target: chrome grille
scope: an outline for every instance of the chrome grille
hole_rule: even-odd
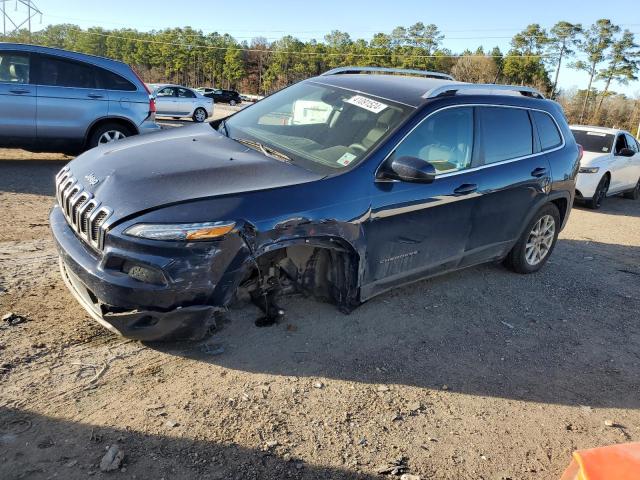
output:
[[[113,212],[110,208],[103,205],[88,192],[82,186],[70,172],[68,167],[64,167],[56,176],[56,197],[59,205],[67,221],[80,238],[96,250],[102,250],[106,231],[105,223]]]

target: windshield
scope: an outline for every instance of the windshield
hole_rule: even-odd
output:
[[[285,89],[266,98],[247,109],[239,112],[220,125],[220,131],[249,146],[258,143],[268,150],[277,151],[285,158],[294,163],[301,163],[313,169],[344,169],[360,161],[410,114],[413,108],[351,91],[312,82],[302,82]]]
[[[614,139],[613,135],[602,132],[594,131],[576,130],[572,130],[576,142],[583,147],[584,151],[602,153],[610,153]]]

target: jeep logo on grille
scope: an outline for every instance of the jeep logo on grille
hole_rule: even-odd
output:
[[[84,177],[88,182],[91,186],[93,186],[99,183],[100,180],[92,173],[90,173]]]

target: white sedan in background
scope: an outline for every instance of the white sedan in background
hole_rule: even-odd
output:
[[[576,199],[584,201],[588,207],[595,209],[599,208],[606,197],[623,193],[626,198],[635,199],[640,198],[640,143],[628,132],[622,130],[600,127],[572,125],[571,129],[577,143],[581,145],[584,150],[576,185]]]
[[[149,85],[156,100],[157,116],[171,117],[175,119],[190,117],[195,122],[201,123],[213,115],[213,100],[204,96],[195,90],[183,86],[167,84],[153,84]]]

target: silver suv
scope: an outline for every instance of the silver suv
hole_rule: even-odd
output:
[[[155,121],[155,102],[145,85],[131,67],[119,61],[52,48],[21,44],[0,43],[0,147],[15,147],[35,151],[50,151],[75,153],[125,137],[160,130]]]

